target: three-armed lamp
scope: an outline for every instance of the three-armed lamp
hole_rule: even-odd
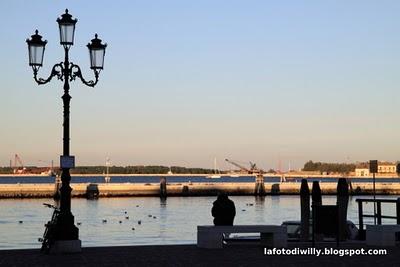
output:
[[[63,62],[55,64],[52,69],[50,76],[46,79],[37,77],[39,69],[43,64],[44,52],[47,41],[43,41],[37,30],[27,41],[29,54],[29,65],[33,68],[34,79],[39,85],[48,83],[55,76],[64,83],[63,108],[63,153],[60,157],[60,166],[62,170],[61,177],[62,185],[60,189],[60,213],[57,219],[52,238],[55,242],[59,242],[56,247],[61,248],[63,241],[69,253],[71,251],[71,244],[75,242],[75,247],[80,247],[80,241],[78,238],[78,229],[74,224],[74,218],[71,212],[71,191],[70,182],[71,178],[69,168],[74,168],[75,162],[75,157],[70,155],[70,121],[69,117],[70,111],[70,106],[69,83],[78,78],[87,86],[93,87],[97,84],[100,71],[103,69],[105,52],[107,45],[102,43],[97,34],[95,36],[87,46],[89,50],[90,60],[90,67],[94,72],[95,80],[86,81],[83,77],[81,70],[79,66],[69,61],[69,49],[74,43],[75,26],[77,22],[66,10],[57,21],[59,26],[60,40],[60,44],[64,47],[65,57]]]

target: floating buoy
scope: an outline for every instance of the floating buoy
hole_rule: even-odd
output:
[[[77,222],[77,225],[80,226],[81,224],[81,222]]]
[[[242,211],[247,211],[244,209],[242,209]]]
[[[22,224],[24,222],[20,220],[19,223]]]
[[[120,219],[119,223],[121,224],[122,222]]]
[[[156,219],[158,217],[154,216],[153,215],[153,219]]]
[[[103,223],[107,223],[107,220],[105,219],[102,220]]]
[[[132,226],[132,230],[135,230],[134,226],[133,228]]]
[[[149,213],[148,217],[152,217],[151,213],[150,215]]]
[[[129,216],[126,216],[125,219],[129,219]]]
[[[123,212],[126,214],[127,214],[127,211]]]
[[[141,224],[141,220],[139,220],[138,222],[139,226]]]

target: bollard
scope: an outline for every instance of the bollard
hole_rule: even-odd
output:
[[[345,178],[341,178],[338,180],[337,189],[337,196],[338,218],[339,240],[342,241],[346,240],[347,217],[347,213],[349,197],[349,189],[348,184]]]
[[[309,230],[310,210],[310,196],[309,187],[306,179],[302,179],[301,183],[300,194],[301,214],[301,227],[300,234],[301,232],[300,240],[303,241],[308,241],[309,239]]]
[[[167,198],[167,186],[166,179],[165,177],[161,177],[160,180],[160,198]]]

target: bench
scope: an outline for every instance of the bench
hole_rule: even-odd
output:
[[[261,243],[262,245],[270,247],[287,247],[287,230],[286,226],[268,225],[245,225],[223,226],[208,226],[197,226],[197,246],[201,248],[223,248],[223,238],[224,234],[239,233],[260,233]]]
[[[395,246],[396,244],[396,233],[400,233],[400,225],[367,225],[366,228],[366,241],[367,245],[376,246]]]

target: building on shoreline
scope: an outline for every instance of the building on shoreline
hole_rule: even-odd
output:
[[[397,163],[387,162],[386,162],[380,161],[382,162],[378,162],[378,174],[396,174],[396,169]],[[366,177],[371,176],[371,174],[369,170],[369,163],[367,162],[361,162],[363,163],[359,163],[356,165],[355,174],[356,177]]]

